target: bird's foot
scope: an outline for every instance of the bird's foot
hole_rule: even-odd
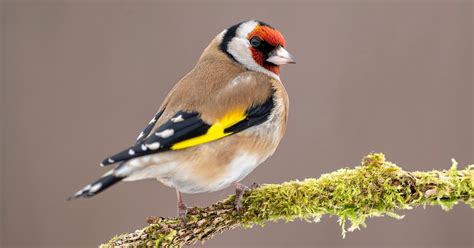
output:
[[[242,207],[242,198],[245,192],[250,190],[251,188],[248,187],[240,183],[236,182],[234,184],[236,191],[236,195],[234,205],[236,210],[238,214],[240,214]]]
[[[178,202],[177,210],[177,214],[179,218],[184,220],[184,218],[185,220],[189,209],[184,203],[185,202],[180,202],[179,204]]]
[[[176,190],[177,196],[177,212],[178,218],[182,219],[184,222],[186,219],[186,217],[188,213],[192,208],[188,208],[185,204],[181,194],[178,190]]]

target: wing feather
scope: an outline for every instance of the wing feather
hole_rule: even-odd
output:
[[[177,150],[199,145],[213,141],[242,131],[265,122],[271,114],[274,104],[273,93],[264,103],[253,106],[246,110],[242,111],[232,111],[216,122],[211,124],[206,123],[200,118],[200,114],[196,112],[191,112],[179,111],[173,117],[158,128],[155,132],[142,139],[138,139],[135,145],[124,150],[102,161],[102,165],[108,165],[147,155],[170,150]]]
[[[150,133],[155,125],[157,121],[161,116],[164,111],[165,108],[163,108],[159,111],[158,111],[152,119],[147,125],[137,138],[136,143],[140,143],[139,142],[144,140]]]

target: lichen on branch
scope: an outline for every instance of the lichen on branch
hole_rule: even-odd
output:
[[[377,216],[386,216],[401,218],[395,211],[401,209],[410,209],[417,206],[440,205],[444,210],[448,210],[461,201],[474,208],[474,165],[468,166],[464,169],[458,170],[456,161],[452,159],[452,165],[449,170],[421,172],[406,172],[396,165],[385,160],[385,156],[379,152],[365,156],[360,165],[353,169],[345,168],[323,175],[317,179],[312,178],[301,181],[292,181],[279,184],[266,184],[251,190],[245,194],[242,200],[243,208],[239,214],[235,211],[233,203],[236,196],[231,196],[224,200],[203,208],[195,207],[190,209],[186,221],[176,218],[150,217],[148,226],[129,234],[123,234],[113,238],[101,247],[179,247],[205,241],[222,232],[241,226],[247,228],[256,225],[263,225],[268,222],[280,220],[291,221],[298,219],[310,221],[317,221],[324,215],[338,216],[344,237],[347,231],[353,231],[364,225],[367,218]],[[350,222],[350,227],[346,229],[346,222]]]

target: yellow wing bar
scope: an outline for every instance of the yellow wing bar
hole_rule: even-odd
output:
[[[234,111],[226,115],[211,126],[206,133],[206,134],[186,140],[179,142],[175,144],[170,148],[173,150],[177,150],[186,148],[202,144],[219,139],[232,134],[232,132],[226,133],[223,131],[227,128],[230,127],[239,122],[245,119],[246,116],[244,111]]]

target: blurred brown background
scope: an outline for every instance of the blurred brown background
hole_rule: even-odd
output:
[[[1,98],[1,241],[2,247],[93,247],[117,234],[134,230],[144,225],[147,215],[175,216],[175,191],[152,180],[120,184],[92,199],[66,202],[65,198],[106,171],[98,166],[99,161],[131,143],[156,110],[172,85],[192,67],[207,44],[220,31],[237,22],[257,18],[277,27],[287,37],[288,49],[296,56],[297,64],[283,68],[282,77],[290,96],[291,107],[289,129],[276,154],[245,179],[244,183],[274,183],[317,176],[341,167],[357,165],[362,156],[372,151],[379,151],[408,170],[447,169],[453,156],[463,165],[474,162],[473,135],[473,2],[449,0],[441,1],[284,1],[207,1],[202,3],[147,1],[78,1],[4,1],[1,5],[1,43],[2,47]],[[443,212],[438,206],[402,212],[406,219],[379,218],[367,220],[367,229],[351,233],[343,241],[337,219],[324,217],[321,223],[314,224],[298,221],[291,223],[270,223],[264,228],[240,229],[227,232],[206,243],[209,247],[473,247],[474,212],[465,205],[458,205],[452,212]],[[232,193],[231,188],[217,193],[184,196],[190,205],[207,205]]]

